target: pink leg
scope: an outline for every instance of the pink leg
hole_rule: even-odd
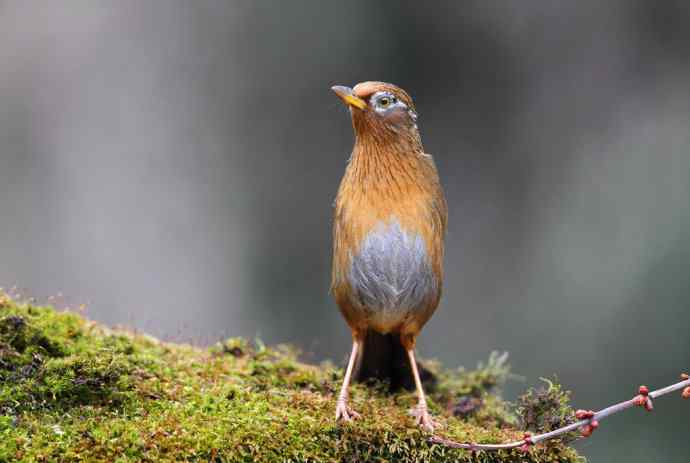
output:
[[[348,396],[348,389],[352,373],[357,356],[358,355],[359,343],[356,339],[353,339],[353,344],[345,375],[339,396],[337,400],[336,411],[336,421],[351,421],[352,419],[356,419],[360,417],[360,415],[349,408],[347,404]]]
[[[426,400],[418,370],[417,364],[415,358],[413,349],[407,349],[408,356],[412,369],[418,396],[418,404],[416,408],[411,411],[411,415],[415,416],[417,425],[432,433],[436,424],[432,419],[428,411]]]

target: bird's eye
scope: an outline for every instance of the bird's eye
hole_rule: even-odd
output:
[[[385,97],[380,98],[378,101],[379,106],[385,108],[389,106],[395,102],[395,98],[393,97],[383,96]]]

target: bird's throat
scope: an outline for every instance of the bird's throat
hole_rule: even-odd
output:
[[[403,140],[384,142],[358,137],[354,147],[348,168],[350,180],[368,188],[376,190],[387,189],[394,194],[396,190],[407,189],[414,184],[419,185],[425,181],[425,172],[428,167],[429,157],[423,151],[420,143],[411,143],[411,140]]]

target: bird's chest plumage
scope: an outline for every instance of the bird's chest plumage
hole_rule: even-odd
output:
[[[436,307],[440,294],[441,281],[442,233],[434,233],[440,228],[430,201],[390,201],[386,203],[387,207],[377,207],[369,201],[343,200],[336,216],[334,239],[334,259],[333,290],[341,310],[347,319],[356,319],[357,323],[384,333],[399,330],[406,324],[423,324]]]
[[[446,206],[435,168],[429,157],[411,155],[404,159],[393,159],[384,166],[375,163],[382,160],[374,157],[358,157],[354,156],[342,181],[335,204],[332,291],[343,314],[352,328],[356,330],[372,328],[381,332],[420,329],[437,306],[440,296],[442,277],[443,243],[446,218]]]
[[[438,281],[433,272],[427,245],[422,235],[403,228],[397,217],[391,217],[389,221],[377,223],[365,236],[357,249],[351,251],[347,280],[352,290],[351,296],[352,302],[369,313],[373,322],[383,324],[394,324],[416,310],[422,310],[435,295],[438,289]]]

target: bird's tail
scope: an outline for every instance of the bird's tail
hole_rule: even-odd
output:
[[[405,389],[414,390],[415,386],[412,372],[407,353],[402,345],[398,334],[382,334],[368,329],[364,342],[361,354],[358,361],[354,376],[354,380],[362,382],[372,379],[387,382],[392,390]],[[421,380],[425,384],[425,388],[432,388],[435,383],[435,376],[428,370],[418,363]]]

